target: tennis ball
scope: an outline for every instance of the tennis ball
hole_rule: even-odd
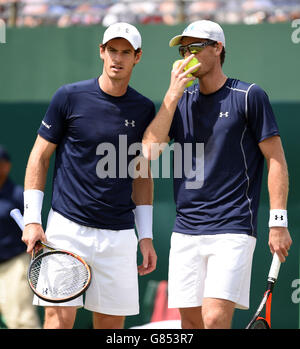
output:
[[[198,61],[196,58],[193,58],[189,63],[189,67],[185,67],[184,69],[185,71],[199,62]],[[177,67],[183,63],[184,59],[180,59],[182,60],[176,60],[173,64],[173,70],[177,68]],[[189,81],[186,85],[185,87],[188,87],[192,85],[193,83],[193,81]],[[188,77],[192,77],[192,74],[190,73],[186,76]],[[193,64],[190,63],[193,62]],[[194,70],[197,71],[197,69]]]
[[[193,57],[190,62],[186,65],[184,69],[185,71],[189,69],[199,63],[200,62],[196,59],[198,58]],[[196,72],[199,68],[196,68],[196,69],[192,71],[192,73]]]
[[[173,64],[173,69],[177,69],[175,68],[179,67],[179,65],[181,65],[183,61],[183,59],[179,60],[176,60]]]
[[[190,81],[184,86],[187,87],[188,87],[192,85],[194,81],[192,81],[194,80]],[[187,76],[188,77],[192,77],[193,75],[189,73]]]

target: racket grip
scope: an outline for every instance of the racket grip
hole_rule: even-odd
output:
[[[23,217],[19,209],[14,209],[10,211],[10,215],[15,221],[23,232],[24,228],[24,224]]]
[[[277,279],[281,263],[277,254],[275,253],[274,253],[272,262],[269,273],[268,277],[268,281],[270,279],[275,281]]]

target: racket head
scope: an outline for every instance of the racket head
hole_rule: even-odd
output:
[[[267,320],[261,317],[259,317],[250,325],[249,329],[270,329],[270,327],[267,321],[265,321]]]
[[[72,300],[83,294],[89,287],[91,280],[91,270],[87,263],[79,256],[71,252],[62,250],[49,250],[36,256],[30,264],[28,271],[28,282],[31,289],[39,298],[52,303],[60,303]]]
[[[271,290],[269,284],[267,290],[264,294],[263,298],[256,311],[253,317],[249,323],[246,327],[246,329],[250,329],[257,319],[261,318],[260,315],[262,312],[262,311],[267,303],[271,294]]]

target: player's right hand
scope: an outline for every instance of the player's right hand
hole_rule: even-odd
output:
[[[199,63],[185,71],[184,70],[184,69],[189,62],[194,58],[193,54],[184,59],[182,63],[183,64],[178,64],[173,67],[171,74],[170,86],[169,87],[168,94],[174,98],[180,99],[183,94],[185,88],[187,83],[196,79],[194,76],[190,77],[187,76],[190,74],[196,69],[200,67],[201,63]]]
[[[27,253],[32,253],[33,249],[35,246],[37,241],[47,242],[46,241],[46,237],[43,229],[41,224],[36,223],[32,223],[26,225],[23,231],[22,240],[27,246]]]

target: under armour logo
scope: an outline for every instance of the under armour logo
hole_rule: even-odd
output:
[[[223,112],[225,113],[221,112],[219,113],[219,117],[222,118],[223,116],[228,117],[229,116],[229,112],[227,111],[228,112]]]
[[[42,124],[48,129],[50,129],[52,125],[50,125],[45,122],[43,121],[45,120],[42,120]]]
[[[284,219],[282,215],[280,217],[277,215],[275,215],[275,220],[280,220],[278,219],[283,220]]]
[[[125,125],[127,128],[130,124],[132,126],[130,127],[135,127],[135,120],[130,121],[126,119],[125,121]]]
[[[123,29],[123,27],[122,26],[118,26],[116,30],[116,31],[121,32]],[[129,34],[129,28],[127,27],[124,29],[127,34],[128,32]]]

